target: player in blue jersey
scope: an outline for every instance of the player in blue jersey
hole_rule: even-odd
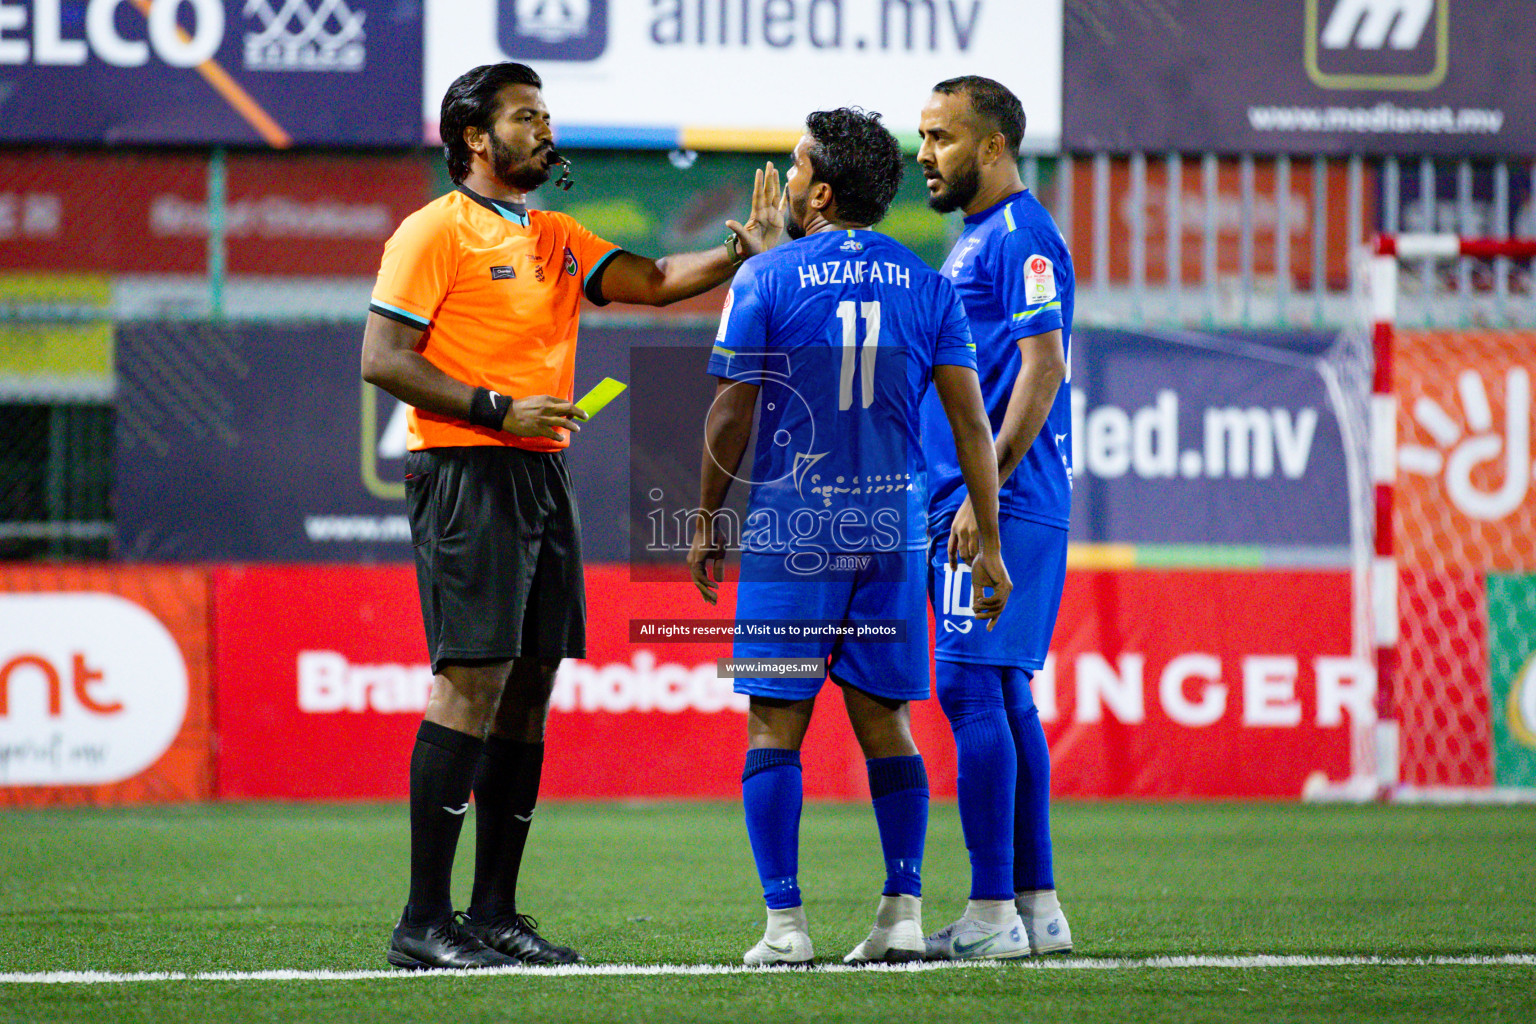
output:
[[[931,394],[923,405],[924,442],[930,473],[929,524],[934,540],[929,583],[937,630],[935,649],[938,697],[957,741],[959,810],[972,868],[971,898],[961,919],[928,939],[931,958],[1005,957],[1071,951],[1073,941],[1055,891],[1049,820],[1050,755],[1030,688],[1031,675],[1044,666],[1064,584],[1072,477],[1069,387],[1074,284],[1071,256],[1051,217],[1021,181],[1016,160],[1026,121],[1018,98],[995,80],[970,76],[940,82],[921,113],[919,162],[927,178],[930,207],[941,213],[964,210],[964,229],[941,270],[962,298],[976,348],[978,370],[995,443],[1004,554],[1019,575],[1014,612],[995,630],[976,629],[967,598],[975,579],[954,558],[966,559],[979,540],[975,504],[964,483],[940,404]],[[1028,946],[1010,939],[1021,917]]]
[[[866,228],[880,221],[898,189],[903,166],[898,143],[875,115],[847,108],[810,114],[786,181],[787,231],[793,241],[746,261],[733,282],[707,370],[720,380],[705,428],[700,505],[688,564],[703,599],[714,604],[726,546],[724,498],[739,468],[761,398],[747,519],[740,530],[742,567],[737,599],[737,628],[796,620],[815,637],[737,635],[733,653],[737,659],[807,658],[810,674],[737,676],[735,690],[750,695],[743,795],[748,833],[768,909],[764,938],[743,957],[747,965],[809,964],[813,951],[798,882],[798,832],[802,798],[800,748],[826,675],[838,684],[866,765],[887,874],[873,929],[844,960],[855,963],[921,959],[925,954],[919,882],[929,802],[926,772],[910,732],[907,702],[929,696],[926,588],[926,475],[919,432],[919,404],[931,380],[956,438],[951,455],[975,495],[977,546],[970,556],[974,616],[991,626],[1007,601],[1012,585],[999,553],[995,463],[964,315],[952,286],[901,244]]]

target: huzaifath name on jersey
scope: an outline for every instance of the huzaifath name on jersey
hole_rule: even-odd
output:
[[[829,260],[799,265],[797,269],[799,288],[866,284],[882,284],[905,288],[911,288],[911,270],[890,261],[860,260]]]

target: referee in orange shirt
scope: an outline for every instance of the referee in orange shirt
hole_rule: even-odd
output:
[[[653,260],[621,250],[563,214],[526,208],[525,195],[546,182],[559,161],[538,74],[523,64],[506,62],[474,68],[452,83],[441,104],[440,132],[455,190],[408,216],[386,244],[363,339],[362,377],[410,406],[406,483],[419,590],[435,681],[410,762],[411,875],[408,902],[387,949],[390,963],[408,969],[571,963],[581,959],[572,949],[547,942],[515,904],[516,883],[541,776],[545,719],[560,660],[585,655],[585,612],[579,517],[563,452],[585,415],[572,403],[577,326],[582,295],[598,306],[614,301],[660,306],[698,294],[728,279],[740,261],[774,243],[783,225],[777,172],[771,163],[755,177],[751,218],[717,248]],[[455,914],[450,895],[451,868],[471,792],[477,807],[476,873],[468,913]]]

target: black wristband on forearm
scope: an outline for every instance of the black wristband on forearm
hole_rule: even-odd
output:
[[[468,420],[472,425],[494,430],[501,430],[509,401],[505,396],[483,387],[476,387],[470,405]]]

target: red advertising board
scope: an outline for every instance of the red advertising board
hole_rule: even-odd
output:
[[[405,795],[407,758],[430,682],[414,575],[410,567],[334,567],[252,566],[216,568],[213,577],[216,697],[220,709],[218,795],[222,798],[392,797]],[[344,658],[343,668],[334,672],[329,657]]]
[[[1048,671],[1037,675],[1034,688],[1052,751],[1054,791],[1072,795],[1158,797],[1298,797],[1306,777],[1317,770],[1339,780],[1349,775],[1348,729],[1354,715],[1373,715],[1374,679],[1366,668],[1350,659],[1350,593],[1347,573],[1331,571],[1137,571],[1070,572]]]
[[[0,153],[0,271],[149,274],[203,274],[207,267],[209,163],[207,156],[188,154],[89,154],[49,150]],[[226,158],[224,229],[228,273],[328,277],[375,274],[384,244],[401,220],[430,199],[431,172],[427,156],[408,156],[235,153]]]
[[[0,806],[155,803],[206,799],[212,795],[213,737],[208,652],[208,598],[206,572],[189,567],[0,566]]]
[[[1051,666],[1036,677],[1036,693],[1053,751],[1054,789],[1063,796],[1296,797],[1311,772],[1347,776],[1350,716],[1371,714],[1373,689],[1369,675],[1348,659],[1349,583],[1340,572],[1140,572],[1073,572],[1069,577]],[[406,794],[408,756],[430,685],[412,570],[407,567],[266,567],[220,568],[214,578],[220,747],[218,795],[230,798],[396,798]],[[631,643],[630,620],[729,618],[734,603],[729,584],[719,608],[709,609],[688,585],[632,582],[624,565],[588,568],[589,653],[563,667],[552,703],[544,793],[551,798],[736,797],[745,742],[744,701],[716,676],[714,660],[728,654],[726,643]],[[812,798],[863,798],[865,770],[834,689],[824,691],[804,752],[806,792]],[[914,707],[914,728],[936,796],[954,794],[954,746],[935,701]]]
[[[216,656],[220,718],[219,796],[229,798],[394,798],[406,795],[409,754],[431,684],[413,571],[409,566],[246,566],[214,571]],[[710,610],[689,584],[632,583],[626,566],[588,566],[588,658],[566,663],[557,683],[548,730],[543,794],[552,798],[725,797],[736,796],[745,744],[745,699],[731,693],[729,680],[716,679],[715,659],[730,655],[727,643],[630,644],[630,617],[730,618],[735,601],[729,584],[719,607]],[[843,798],[865,787],[863,765],[835,693],[830,688],[805,748],[808,796]]]

